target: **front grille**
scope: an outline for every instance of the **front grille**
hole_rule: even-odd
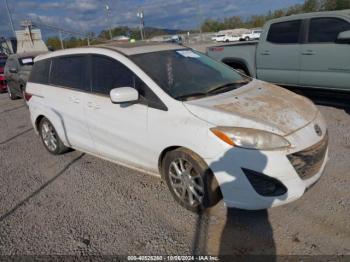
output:
[[[324,160],[326,152],[328,145],[328,133],[326,133],[325,137],[318,143],[302,151],[291,154],[287,156],[289,160],[294,167],[301,179],[305,180],[311,177],[317,173],[320,169]]]

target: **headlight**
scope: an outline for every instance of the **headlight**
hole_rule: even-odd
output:
[[[289,147],[291,145],[288,140],[276,134],[265,131],[254,129],[247,128],[229,127],[216,127],[210,129],[215,135],[223,141],[230,145],[245,148],[251,149],[268,150],[281,149]]]

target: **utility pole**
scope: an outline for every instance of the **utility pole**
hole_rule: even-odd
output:
[[[141,38],[143,41],[145,37],[144,34],[144,13],[143,9],[140,9],[137,14],[137,17],[141,18],[140,19],[140,28]]]
[[[14,26],[11,14],[9,9],[7,0],[3,0],[5,1],[5,5],[8,15],[10,23],[11,28],[15,37],[15,34],[16,36]]]
[[[107,4],[106,3],[105,7],[107,15],[107,21],[109,29],[109,32],[110,40],[112,40],[112,31],[111,27],[110,12],[111,10],[109,5]]]
[[[64,49],[64,45],[62,37],[62,33],[60,29],[59,32],[59,36],[61,47],[61,49]]]
[[[196,5],[198,17],[198,25],[199,23],[198,27],[201,41],[202,39],[203,41],[202,34],[202,13],[200,4],[200,0],[196,0]]]

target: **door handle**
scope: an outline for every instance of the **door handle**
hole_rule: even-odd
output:
[[[303,51],[302,54],[303,55],[314,55],[317,53],[315,51],[311,50],[305,50],[307,51]]]
[[[78,98],[71,96],[70,95],[69,100],[72,102],[78,104],[80,103],[80,100]]]
[[[270,51],[268,50],[266,50],[260,53],[262,55],[270,55]]]

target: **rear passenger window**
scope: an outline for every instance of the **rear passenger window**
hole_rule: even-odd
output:
[[[335,18],[313,18],[315,19],[311,19],[309,30],[309,35],[308,42],[313,43],[325,43],[327,42],[332,43],[336,42],[338,34],[344,31],[350,30],[350,24],[347,22],[341,19]]]
[[[61,86],[89,91],[90,90],[87,75],[87,56],[77,55],[79,56],[66,56],[54,58],[52,61],[50,80],[50,83],[54,85]]]
[[[121,87],[133,87],[133,72],[125,66],[117,61],[107,57],[103,56],[99,56],[93,55],[92,58],[92,91],[97,93],[109,95],[110,90],[114,88]]]
[[[291,21],[272,24],[270,27],[269,32],[266,40],[272,43],[290,44],[294,44],[299,42],[299,37],[301,26],[301,20],[294,20],[296,21]]]
[[[44,60],[43,60],[35,62],[30,74],[29,79],[28,81],[33,83],[44,84],[48,84],[49,77],[50,65],[51,61],[48,59]]]

